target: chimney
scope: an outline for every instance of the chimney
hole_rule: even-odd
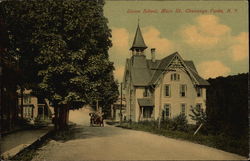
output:
[[[151,48],[151,58],[152,62],[155,62],[155,51],[156,49],[155,48]]]

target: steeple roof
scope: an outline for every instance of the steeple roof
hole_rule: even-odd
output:
[[[142,50],[142,51],[146,49],[147,47],[144,41],[140,28],[139,23],[138,25],[134,39],[132,47],[131,46],[130,50],[139,49],[137,50]]]

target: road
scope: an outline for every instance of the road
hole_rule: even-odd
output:
[[[76,126],[73,130],[73,134],[71,139],[64,142],[61,142],[53,140],[39,150],[38,155],[33,158],[33,161],[42,160],[112,160],[241,160],[246,159],[244,157],[205,146],[185,141],[178,140],[152,134],[145,132],[123,129],[110,126],[100,127],[89,127],[87,122],[82,123],[82,125]]]

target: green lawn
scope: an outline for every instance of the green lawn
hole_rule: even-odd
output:
[[[123,125],[118,125],[118,127],[129,129],[144,131],[168,137],[177,139],[186,140],[200,144],[206,145],[212,147],[237,154],[248,157],[249,152],[248,147],[248,138],[236,138],[224,135],[203,135],[199,133],[195,135],[193,135],[194,131],[190,130],[186,132],[169,130],[163,129],[158,129],[157,126],[156,127],[154,123],[130,123],[132,124],[126,123],[121,124]]]

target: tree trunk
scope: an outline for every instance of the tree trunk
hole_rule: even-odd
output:
[[[58,130],[58,118],[59,120],[58,115],[58,111],[59,107],[57,106],[55,106],[54,109],[55,114],[54,118],[54,122],[55,130]]]
[[[66,106],[58,106],[60,107],[55,107],[55,129],[58,130],[62,130],[66,128],[67,128],[68,120],[68,113],[69,111]]]
[[[65,106],[56,106],[54,107],[55,113],[55,118],[54,122],[55,120],[54,126],[55,124],[55,130],[62,130],[68,127],[69,113],[69,108],[68,110],[67,106],[63,105]]]

